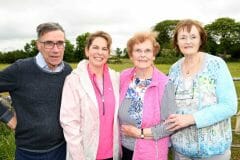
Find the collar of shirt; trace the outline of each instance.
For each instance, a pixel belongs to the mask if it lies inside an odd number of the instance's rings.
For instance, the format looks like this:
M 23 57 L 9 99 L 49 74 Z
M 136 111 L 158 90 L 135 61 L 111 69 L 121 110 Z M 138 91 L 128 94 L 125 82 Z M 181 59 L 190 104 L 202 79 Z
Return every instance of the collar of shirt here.
M 64 63 L 62 62 L 53 70 L 49 68 L 44 58 L 40 52 L 39 52 L 36 57 L 36 61 L 37 65 L 45 71 L 50 72 L 58 72 L 62 71 L 64 67 Z

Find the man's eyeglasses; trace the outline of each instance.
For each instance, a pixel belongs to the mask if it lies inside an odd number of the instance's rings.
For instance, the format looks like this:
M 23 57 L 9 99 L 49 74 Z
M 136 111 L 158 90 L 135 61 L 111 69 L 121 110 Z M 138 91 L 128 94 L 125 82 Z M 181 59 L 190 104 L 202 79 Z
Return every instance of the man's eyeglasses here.
M 180 89 L 179 84 L 177 84 L 175 92 L 175 100 L 180 100 L 193 99 L 194 97 L 194 82 L 192 82 L 191 88 L 187 89 L 189 90 L 183 89 L 181 88 L 180 90 L 179 87 Z
M 45 49 L 53 49 L 55 45 L 56 45 L 58 49 L 63 49 L 65 46 L 65 42 L 63 41 L 59 41 L 55 42 L 51 41 L 46 41 L 42 42 L 40 41 L 38 42 L 43 43 Z

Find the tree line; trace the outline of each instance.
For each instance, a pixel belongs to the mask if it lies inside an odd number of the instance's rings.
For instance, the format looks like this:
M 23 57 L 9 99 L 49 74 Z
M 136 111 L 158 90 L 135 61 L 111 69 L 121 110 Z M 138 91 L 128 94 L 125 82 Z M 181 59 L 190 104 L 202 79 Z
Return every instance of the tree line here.
M 65 41 L 65 47 L 64 60 L 68 62 L 77 62 L 84 58 L 85 58 L 84 49 L 87 37 L 88 37 L 89 33 L 85 33 L 76 37 L 76 47 L 68 40 Z M 12 63 L 16 61 L 17 59 L 21 59 L 29 57 L 33 57 L 33 56 L 37 55 L 38 51 L 36 45 L 36 40 L 32 40 L 28 43 L 26 43 L 23 50 L 17 50 L 5 52 L 0 52 L 0 63 Z
M 208 39 L 204 49 L 207 52 L 214 55 L 219 55 L 224 58 L 233 59 L 240 59 L 240 22 L 236 22 L 234 19 L 226 17 L 216 19 L 214 22 L 213 22 L 204 26 L 208 36 Z M 161 47 L 160 53 L 158 55 L 157 62 L 159 59 L 160 63 L 164 58 L 164 63 L 171 63 L 181 56 L 181 54 L 176 52 L 172 45 L 172 38 L 174 33 L 174 29 L 179 20 L 165 20 L 156 24 L 151 30 L 159 33 L 157 37 L 157 41 L 158 41 Z M 65 49 L 64 60 L 68 62 L 78 62 L 85 57 L 84 51 L 84 47 L 86 42 L 86 39 L 89 34 L 88 32 L 77 36 L 75 45 L 71 44 L 70 40 L 66 40 Z M 35 56 L 38 52 L 36 45 L 36 40 L 30 40 L 32 42 L 26 43 L 23 50 L 17 50 L 5 52 L 0 52 L 0 63 L 12 63 L 18 59 Z M 126 48 L 122 49 L 116 48 L 115 52 L 118 57 L 123 56 L 127 57 L 127 52 Z
M 204 28 L 206 30 L 208 37 L 207 42 L 204 48 L 204 51 L 214 55 L 219 55 L 227 59 L 227 58 L 238 59 L 240 58 L 240 22 L 237 22 L 233 19 L 225 17 L 221 18 L 219 18 L 210 24 L 205 25 Z M 179 20 L 166 20 L 156 24 L 153 28 L 153 31 L 157 31 L 159 33 L 157 39 L 161 47 L 160 54 L 160 56 L 163 56 L 171 54 L 173 56 L 179 56 L 180 53 L 178 53 L 173 49 L 172 42 L 172 38 L 174 33 L 174 29 Z

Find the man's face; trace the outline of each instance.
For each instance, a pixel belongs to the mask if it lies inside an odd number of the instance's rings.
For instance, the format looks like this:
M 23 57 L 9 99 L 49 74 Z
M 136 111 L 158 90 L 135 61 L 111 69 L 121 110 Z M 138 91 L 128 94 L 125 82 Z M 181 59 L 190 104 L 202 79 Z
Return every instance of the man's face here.
M 38 49 L 42 54 L 49 68 L 54 70 L 62 61 L 63 60 L 65 43 L 64 44 L 65 38 L 65 36 L 63 32 L 59 30 L 55 30 L 57 31 L 51 31 L 46 33 L 39 38 L 37 42 L 37 47 Z

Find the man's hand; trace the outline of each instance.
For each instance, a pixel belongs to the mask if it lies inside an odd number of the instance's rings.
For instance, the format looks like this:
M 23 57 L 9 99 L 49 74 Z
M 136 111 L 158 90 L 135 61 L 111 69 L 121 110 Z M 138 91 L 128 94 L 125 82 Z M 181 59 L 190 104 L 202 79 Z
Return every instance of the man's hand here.
M 15 130 L 17 124 L 17 120 L 15 112 L 14 115 L 7 124 L 8 126 L 9 127 L 14 130 Z

